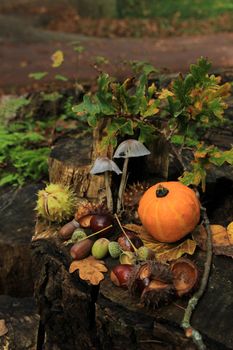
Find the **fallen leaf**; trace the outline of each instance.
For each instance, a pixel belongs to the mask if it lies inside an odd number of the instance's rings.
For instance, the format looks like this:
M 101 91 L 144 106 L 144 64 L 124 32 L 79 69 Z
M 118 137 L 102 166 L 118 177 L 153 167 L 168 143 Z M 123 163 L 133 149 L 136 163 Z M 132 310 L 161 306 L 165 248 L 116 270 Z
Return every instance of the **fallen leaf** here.
M 89 281 L 92 285 L 97 285 L 101 282 L 100 281 L 104 279 L 104 272 L 107 272 L 108 269 L 105 265 L 104 261 L 95 259 L 93 256 L 88 256 L 90 257 L 77 261 L 73 261 L 70 266 L 69 271 L 71 273 L 76 272 L 74 271 L 79 270 L 79 277 L 83 280 Z
M 213 250 L 214 254 L 219 255 L 225 255 L 233 258 L 233 227 L 232 223 L 230 223 L 227 228 L 227 229 L 224 227 L 220 225 L 210 225 L 210 226 L 212 233 L 212 238 Z M 206 249 L 207 233 L 205 228 L 202 224 L 194 231 L 193 236 L 193 238 L 201 249 L 205 251 Z
M 51 57 L 53 64 L 52 62 L 52 67 L 56 68 L 60 66 L 63 62 L 64 60 L 64 56 L 62 51 L 61 50 L 57 50 Z
M 233 220 L 227 227 L 227 231 L 229 240 L 232 245 L 233 245 Z
M 4 334 L 8 333 L 8 329 L 7 327 L 4 319 L 0 319 L 0 337 L 6 335 Z
M 197 245 L 195 241 L 191 239 L 187 239 L 181 242 L 177 243 L 162 243 L 157 241 L 147 232 L 143 226 L 133 224 L 129 224 L 124 226 L 125 228 L 134 232 L 138 234 L 138 235 L 142 240 L 145 246 L 153 250 L 155 253 L 156 260 L 163 263 L 169 261 L 175 260 L 179 258 L 185 254 L 193 255 Z

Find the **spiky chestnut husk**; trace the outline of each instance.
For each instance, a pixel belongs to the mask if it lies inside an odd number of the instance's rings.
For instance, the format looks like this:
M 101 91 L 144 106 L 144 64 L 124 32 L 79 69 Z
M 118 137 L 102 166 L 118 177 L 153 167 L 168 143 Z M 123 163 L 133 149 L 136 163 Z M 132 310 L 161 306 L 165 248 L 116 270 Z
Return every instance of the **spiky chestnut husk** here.
M 86 228 L 90 227 L 90 222 L 93 216 L 93 215 L 104 214 L 109 214 L 109 212 L 105 204 L 104 203 L 94 202 L 90 202 L 86 200 L 85 200 L 81 202 L 78 207 L 75 214 L 75 219 L 79 222 L 81 226 Z
M 174 293 L 174 288 L 172 284 L 170 284 L 163 282 L 155 280 L 152 280 L 149 284 L 143 291 L 140 298 L 143 305 L 150 308 L 155 308 L 159 306 L 161 304 L 167 303 L 171 300 Z
M 145 182 L 139 183 L 141 182 L 137 182 L 127 187 L 124 193 L 123 199 L 124 207 L 127 208 L 133 208 L 138 206 L 139 201 L 143 194 L 150 186 L 150 184 Z
M 55 184 L 51 183 L 52 184 L 47 185 L 45 189 L 38 192 L 38 196 L 36 210 L 39 216 L 41 216 L 46 219 L 50 221 L 59 223 L 66 220 L 70 219 L 74 214 L 76 202 L 76 197 L 73 191 L 67 186 L 59 184 Z
M 135 266 L 130 277 L 128 281 L 128 289 L 131 295 L 140 295 L 142 291 L 138 288 L 140 284 L 139 281 L 142 281 L 146 279 L 152 280 L 156 280 L 162 283 L 170 285 L 173 285 L 172 274 L 168 266 L 164 264 L 159 263 L 155 261 L 145 261 L 147 262 L 140 263 L 136 265 Z

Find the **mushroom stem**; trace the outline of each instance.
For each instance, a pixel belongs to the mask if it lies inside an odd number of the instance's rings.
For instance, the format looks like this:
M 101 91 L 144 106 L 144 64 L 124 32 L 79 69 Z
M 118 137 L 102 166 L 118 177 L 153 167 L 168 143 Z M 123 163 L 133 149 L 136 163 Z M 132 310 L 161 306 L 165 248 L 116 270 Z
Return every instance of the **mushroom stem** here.
M 128 164 L 129 158 L 125 158 L 124 161 L 122 173 L 121 180 L 118 193 L 117 204 L 117 213 L 119 213 L 120 212 L 123 200 L 123 194 L 126 186 L 127 180 L 127 174 Z
M 112 213 L 113 211 L 113 202 L 112 193 L 110 185 L 109 177 L 109 173 L 107 170 L 104 174 L 105 184 L 106 194 L 107 202 L 107 206 L 110 212 Z

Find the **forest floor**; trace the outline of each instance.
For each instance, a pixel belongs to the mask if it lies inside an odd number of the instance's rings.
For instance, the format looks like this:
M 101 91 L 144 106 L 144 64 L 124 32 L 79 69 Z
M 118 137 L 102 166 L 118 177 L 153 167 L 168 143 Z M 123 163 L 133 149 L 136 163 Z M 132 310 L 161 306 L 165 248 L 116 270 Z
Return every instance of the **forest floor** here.
M 125 63 L 134 60 L 145 61 L 150 63 L 163 72 L 170 73 L 185 72 L 191 63 L 195 63 L 200 56 L 208 57 L 212 64 L 213 71 L 226 70 L 233 68 L 233 32 L 201 34 L 193 36 L 188 35 L 165 37 L 126 38 L 120 37 L 92 37 L 74 33 L 47 30 L 33 25 L 25 19 L 0 14 L 0 41 L 1 45 L 0 56 L 1 63 L 0 68 L 0 92 L 5 93 L 23 92 L 40 83 L 28 77 L 30 73 L 39 72 L 49 72 L 45 80 L 51 82 L 56 74 L 63 75 L 76 80 L 80 83 L 94 81 L 99 72 L 94 67 L 97 60 L 102 60 L 101 68 L 115 76 L 119 79 L 123 78 L 129 74 L 129 66 Z M 56 69 L 51 67 L 51 55 L 58 49 L 64 52 L 64 64 Z

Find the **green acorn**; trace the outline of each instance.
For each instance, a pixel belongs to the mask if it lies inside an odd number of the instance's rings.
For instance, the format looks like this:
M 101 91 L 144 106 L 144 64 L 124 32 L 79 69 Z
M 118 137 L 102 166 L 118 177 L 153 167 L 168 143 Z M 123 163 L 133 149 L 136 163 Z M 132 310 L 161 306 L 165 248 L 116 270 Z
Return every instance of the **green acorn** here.
M 132 265 L 136 264 L 136 257 L 134 253 L 129 251 L 123 251 L 120 256 L 119 260 L 121 264 L 127 264 Z
M 88 236 L 87 235 L 82 229 L 79 228 L 75 230 L 72 235 L 71 239 L 73 243 L 78 241 Z
M 137 249 L 137 258 L 139 261 L 143 261 L 150 260 L 154 259 L 155 255 L 153 251 L 153 250 L 150 249 L 144 246 L 142 246 Z
M 112 258 L 118 258 L 120 255 L 122 251 L 122 250 L 118 242 L 113 241 L 109 243 L 108 247 L 109 253 Z
M 65 245 L 73 244 L 79 242 L 81 240 L 82 240 L 87 237 L 87 235 L 81 228 L 77 228 L 73 233 L 71 239 L 69 239 L 69 240 L 65 242 Z
M 75 211 L 76 199 L 74 192 L 67 186 L 64 186 L 60 184 L 48 184 L 45 189 L 38 192 L 38 196 L 36 209 L 39 215 L 50 221 L 55 222 L 55 221 L 59 223 L 63 221 L 71 218 Z
M 109 240 L 105 238 L 101 238 L 97 240 L 96 240 L 92 247 L 92 255 L 97 259 L 101 259 L 105 257 L 108 253 L 108 250 Z

